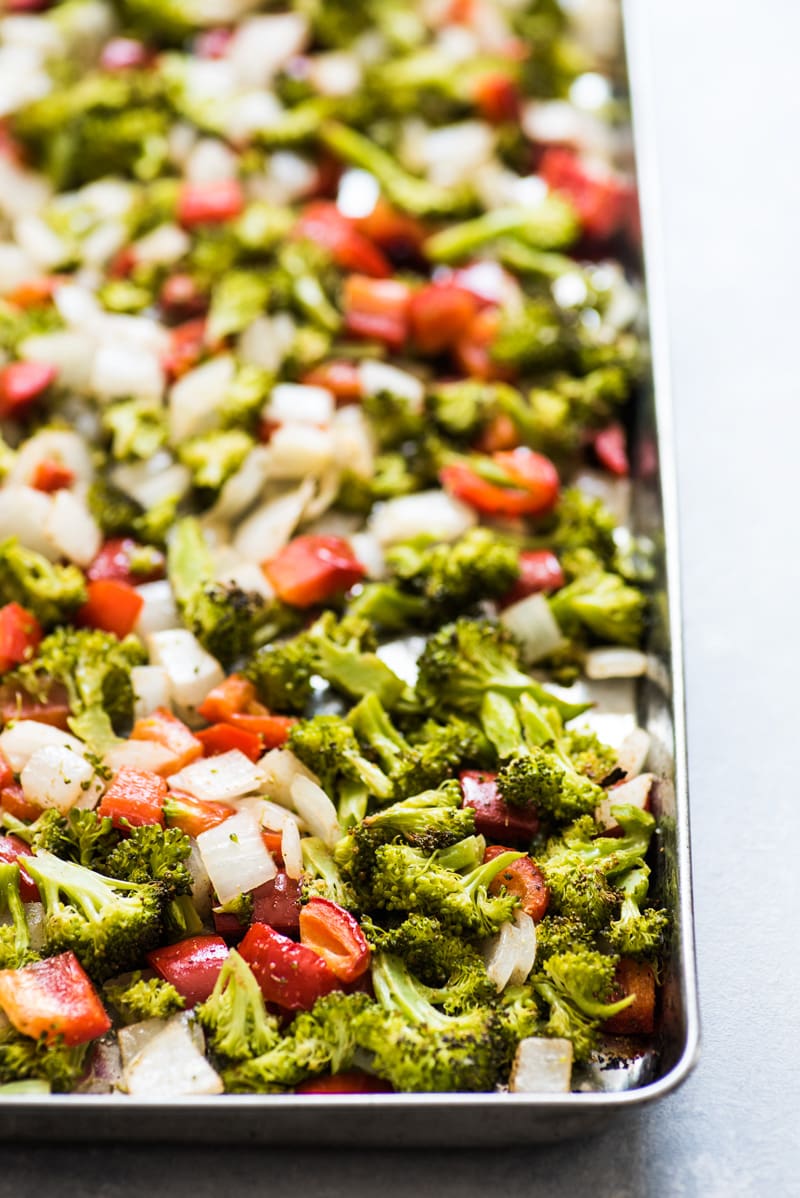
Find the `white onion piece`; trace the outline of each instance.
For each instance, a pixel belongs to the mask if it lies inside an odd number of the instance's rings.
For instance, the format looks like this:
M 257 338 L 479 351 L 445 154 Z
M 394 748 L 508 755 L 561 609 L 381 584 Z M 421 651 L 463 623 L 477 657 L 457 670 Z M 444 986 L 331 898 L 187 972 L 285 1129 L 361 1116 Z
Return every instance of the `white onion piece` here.
M 219 355 L 190 371 L 173 385 L 169 394 L 169 429 L 172 444 L 179 445 L 189 438 L 212 430 L 218 422 L 218 413 L 227 389 L 233 380 L 236 369 L 234 359 L 229 355 Z
M 301 831 L 305 830 L 305 823 L 286 808 L 266 799 L 260 798 L 254 802 L 253 809 L 262 827 L 272 831 L 281 832 L 289 821 L 295 823 Z M 249 803 L 252 800 L 244 800 Z
M 340 470 L 338 464 L 332 462 L 316 482 L 315 494 L 309 499 L 304 510 L 304 520 L 315 520 L 326 512 L 334 502 L 338 493 L 340 478 Z
M 335 443 L 336 462 L 347 463 L 348 469 L 364 478 L 371 479 L 373 474 L 376 448 L 374 435 L 361 407 L 357 405 L 348 405 L 335 412 L 332 425 Z
M 200 918 L 205 920 L 210 919 L 214 902 L 213 895 L 213 887 L 198 846 L 196 840 L 192 839 L 190 853 L 186 864 L 192 879 L 192 887 L 191 894 L 192 902 Z
M 44 908 L 41 902 L 24 903 L 26 918 L 30 940 L 30 947 L 35 952 L 41 951 L 44 947 L 46 941 Z
M 47 202 L 51 193 L 51 187 L 43 176 L 33 172 L 25 170 L 13 162 L 10 155 L 0 156 L 0 209 L 12 219 L 41 209 Z
M 102 544 L 101 530 L 86 506 L 75 494 L 62 488 L 54 496 L 45 524 L 45 534 L 58 554 L 83 567 L 88 566 L 98 553 Z
M 164 776 L 173 771 L 175 763 L 175 753 L 163 745 L 153 741 L 130 739 L 113 747 L 104 754 L 104 764 L 114 772 L 124 767 L 137 770 L 148 771 Z
M 280 367 L 295 338 L 296 329 L 293 319 L 286 313 L 278 313 L 273 316 L 260 315 L 243 331 L 238 346 L 240 359 L 244 362 L 258 366 L 271 373 L 276 373 Z
M 645 773 L 610 789 L 598 805 L 595 811 L 595 821 L 608 831 L 619 826 L 611 811 L 612 807 L 620 805 L 631 805 L 646 811 L 649 806 L 651 792 L 655 777 L 649 773 Z
M 20 779 L 24 795 L 27 800 L 43 808 L 54 808 L 64 814 L 82 799 L 90 799 L 93 807 L 104 789 L 96 778 L 93 768 L 82 755 L 69 748 L 53 744 L 37 749 L 30 757 L 22 770 Z
M 49 272 L 68 261 L 71 255 L 69 247 L 65 241 L 55 233 L 45 221 L 36 215 L 31 214 L 18 218 L 14 223 L 13 230 L 15 240 L 20 246 L 35 262 L 42 271 Z
M 349 537 L 350 543 L 355 555 L 365 568 L 369 580 L 379 580 L 387 577 L 387 570 L 385 558 L 380 544 L 374 534 L 367 532 L 355 533 Z
M 191 240 L 188 234 L 176 224 L 166 223 L 157 227 L 133 244 L 136 263 L 147 265 L 171 265 L 180 260 L 187 252 L 191 245 Z
M 378 506 L 369 521 L 368 528 L 384 546 L 426 534 L 438 541 L 451 542 L 456 540 L 477 523 L 477 518 L 473 509 L 441 490 L 420 492 L 394 499 Z
M 468 120 L 462 122 L 429 130 L 418 140 L 417 151 L 421 164 L 430 180 L 439 186 L 450 187 L 472 180 L 492 158 L 496 135 L 486 123 L 475 120 Z
M 181 712 L 191 714 L 203 700 L 210 690 L 224 680 L 225 674 L 218 661 L 203 648 L 191 632 L 181 629 L 174 629 L 150 634 L 146 639 L 147 646 L 152 664 L 162 666 L 169 676 L 172 701 Z
M 89 333 L 70 329 L 27 337 L 19 346 L 19 356 L 26 360 L 45 362 L 57 368 L 59 372 L 59 380 L 64 386 L 83 391 L 88 389 L 92 373 L 96 342 Z
M 335 399 L 332 392 L 325 387 L 287 383 L 281 383 L 272 389 L 269 401 L 263 412 L 264 418 L 280 423 L 303 423 L 315 425 L 329 424 L 335 411 Z
M 140 637 L 145 638 L 150 634 L 179 628 L 181 623 L 170 583 L 166 580 L 158 580 L 141 584 L 136 589 L 143 602 L 134 630 Z
M 0 542 L 10 537 L 16 537 L 22 545 L 53 561 L 57 559 L 58 553 L 45 531 L 53 501 L 51 496 L 28 486 L 8 485 L 0 489 Z
M 139 1097 L 164 1098 L 180 1096 L 218 1094 L 224 1091 L 223 1081 L 196 1046 L 186 1022 L 171 1019 L 162 1030 L 152 1037 L 125 1068 L 124 1075 L 128 1094 Z
M 543 594 L 532 594 L 510 605 L 501 612 L 500 621 L 516 638 L 521 644 L 523 660 L 532 664 L 551 654 L 563 642 L 563 634 L 551 610 L 546 598 Z
M 239 527 L 234 538 L 234 547 L 244 558 L 257 562 L 263 561 L 273 556 L 286 544 L 302 517 L 307 504 L 314 493 L 314 483 L 307 479 L 298 487 L 268 500 L 255 510 Z
M 318 836 L 330 849 L 340 840 L 342 834 L 335 806 L 329 797 L 317 783 L 300 775 L 292 783 L 290 793 L 291 801 L 296 811 L 305 821 L 312 835 Z
M 217 573 L 217 581 L 227 586 L 237 588 L 248 593 L 259 595 L 267 601 L 273 599 L 275 593 L 259 566 L 253 562 L 247 561 L 242 561 L 234 565 L 222 570 Z
M 191 151 L 185 164 L 184 172 L 187 180 L 200 184 L 235 178 L 238 172 L 238 159 L 222 141 L 207 136 L 196 142 Z
M 0 242 L 0 296 L 12 292 L 20 286 L 27 283 L 38 273 L 38 269 L 32 258 L 19 247 L 11 243 L 5 242 Z
M 358 368 L 362 391 L 367 396 L 377 396 L 384 393 L 404 399 L 417 411 L 421 411 L 424 400 L 424 386 L 421 380 L 411 373 L 377 360 L 363 360 Z
M 90 455 L 84 438 L 69 430 L 48 428 L 34 434 L 23 443 L 7 476 L 7 484 L 29 484 L 39 464 L 46 460 L 55 460 L 67 467 L 75 477 L 73 487 L 84 489 L 90 485 L 94 472 Z
M 237 472 L 225 482 L 216 501 L 204 518 L 204 523 L 224 522 L 236 520 L 255 502 L 263 490 L 268 471 L 269 452 L 267 447 L 259 445 L 252 449 Z
M 285 872 L 291 879 L 299 879 L 303 872 L 303 865 L 300 832 L 296 821 L 290 817 L 283 826 L 281 841 L 281 855 L 283 859 Z
M 116 341 L 100 345 L 94 359 L 89 385 L 90 389 L 101 402 L 132 396 L 160 401 L 164 389 L 165 379 L 163 369 L 156 354 L 137 345 Z
M 117 466 L 112 472 L 112 481 L 124 491 L 147 509 L 174 497 L 180 499 L 187 493 L 191 485 L 191 474 L 185 466 L 172 460 L 168 453 L 159 453 L 148 462 L 141 462 Z
M 571 1041 L 565 1039 L 542 1037 L 528 1037 L 519 1043 L 512 1068 L 509 1090 L 516 1093 L 568 1093 L 571 1088 L 571 1082 L 573 1051 Z
M 536 955 L 536 929 L 533 919 L 523 911 L 516 910 L 512 921 L 506 922 L 495 935 L 484 942 L 482 950 L 488 973 L 500 992 L 508 985 L 520 985 L 525 982 L 533 967 Z
M 270 157 L 266 176 L 257 176 L 255 180 L 258 184 L 257 196 L 277 205 L 289 204 L 315 190 L 320 175 L 315 164 L 290 151 L 278 151 Z
M 278 869 L 265 845 L 258 822 L 248 811 L 240 811 L 222 823 L 200 834 L 197 838 L 198 847 L 212 884 L 221 904 L 228 903 L 242 893 L 247 893 L 275 877 Z
M 136 1057 L 167 1025 L 167 1020 L 154 1018 L 137 1022 L 119 1030 L 118 1039 L 123 1067 L 133 1062 Z
M 600 499 L 607 507 L 618 523 L 627 524 L 630 515 L 631 499 L 631 490 L 630 479 L 622 478 L 613 478 L 601 472 L 587 469 L 580 472 L 573 482 L 575 486 L 590 497 Z
M 69 733 L 39 721 L 22 719 L 9 725 L 0 733 L 0 752 L 5 757 L 15 774 L 20 774 L 34 753 L 49 746 L 68 750 L 82 758 L 85 748 L 84 744 L 76 737 Z
M 308 39 L 309 29 L 307 18 L 298 13 L 255 16 L 242 22 L 231 41 L 226 56 L 239 84 L 245 87 L 264 87 L 277 72 L 291 59 L 302 52 Z
M 617 752 L 617 766 L 625 772 L 631 780 L 641 773 L 644 768 L 649 753 L 651 742 L 650 734 L 641 728 L 636 727 L 624 739 Z
M 305 424 L 292 423 L 282 425 L 273 434 L 269 443 L 270 458 L 269 463 L 270 474 L 275 479 L 290 480 L 321 476 L 334 459 L 335 446 L 332 434 L 329 430 Z
M 264 787 L 273 801 L 287 807 L 293 807 L 292 792 L 292 785 L 299 776 L 314 782 L 318 780 L 290 750 L 277 748 L 269 751 L 257 762 L 264 779 Z
M 647 656 L 639 650 L 614 646 L 591 649 L 587 654 L 585 661 L 585 673 L 588 678 L 594 680 L 602 680 L 616 678 L 632 678 L 644 676 L 647 669 Z
M 148 716 L 158 708 L 170 708 L 170 681 L 166 670 L 158 666 L 136 666 L 131 669 L 131 678 L 134 694 L 134 720 Z
M 343 52 L 330 52 L 311 56 L 309 60 L 309 77 L 312 87 L 321 95 L 333 97 L 342 97 L 352 95 L 359 87 L 362 76 L 361 66 L 356 56 Z
M 237 748 L 232 750 L 193 762 L 168 779 L 170 787 L 186 792 L 203 801 L 229 801 L 251 793 L 259 788 L 263 782 L 262 774 L 249 758 Z

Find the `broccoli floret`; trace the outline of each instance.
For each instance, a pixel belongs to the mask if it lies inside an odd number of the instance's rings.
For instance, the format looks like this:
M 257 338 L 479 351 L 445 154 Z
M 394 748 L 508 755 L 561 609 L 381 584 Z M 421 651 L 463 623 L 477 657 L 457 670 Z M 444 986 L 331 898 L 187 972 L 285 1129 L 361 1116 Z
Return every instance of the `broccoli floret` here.
M 586 926 L 578 915 L 572 914 L 561 915 L 547 914 L 537 925 L 537 941 L 536 960 L 539 965 L 552 955 L 583 948 L 596 948 L 594 934 Z
M 378 927 L 368 918 L 362 919 L 362 928 L 374 952 L 400 957 L 423 986 L 426 997 L 450 1015 L 472 1007 L 493 1001 L 497 994 L 496 986 L 488 975 L 484 961 L 478 950 L 431 917 L 415 913 L 410 915 L 396 928 L 385 930 Z
M 502 767 L 497 776 L 498 790 L 505 801 L 515 806 L 534 806 L 540 814 L 556 822 L 565 822 L 593 812 L 604 796 L 602 789 L 577 772 L 552 749 L 533 747 L 529 754 L 513 758 Z
M 328 1072 L 337 1072 L 351 1064 L 357 1047 L 356 1032 L 361 1015 L 373 1005 L 365 994 L 335 992 L 318 1000 L 310 1011 L 298 1014 L 286 1035 L 264 1053 L 225 1070 L 222 1075 L 227 1091 L 234 1092 L 278 1092 L 297 1085 L 308 1077 Z
M 423 436 L 425 429 L 425 417 L 420 405 L 403 396 L 384 391 L 363 396 L 362 407 L 374 431 L 381 450 L 396 450 L 407 442 L 417 441 Z
M 364 620 L 347 616 L 338 622 L 333 612 L 327 611 L 319 618 L 306 634 L 313 657 L 313 670 L 337 690 L 350 697 L 357 699 L 369 694 L 375 694 L 387 709 L 393 708 L 406 692 L 406 685 L 372 650 L 374 631 Z
M 575 769 L 593 782 L 600 784 L 611 775 L 617 764 L 618 754 L 613 747 L 603 742 L 592 732 L 586 729 L 564 730 L 561 739 L 562 747 L 569 757 Z
M 314 672 L 313 658 L 307 636 L 301 634 L 295 638 L 263 646 L 249 660 L 245 669 L 246 676 L 255 685 L 259 698 L 270 710 L 301 714 L 306 709 L 312 693 L 311 679 Z
M 534 448 L 557 457 L 574 455 L 581 449 L 587 428 L 599 428 L 613 419 L 617 409 L 628 396 L 629 383 L 626 371 L 616 364 L 599 365 L 581 377 L 566 374 L 557 376 L 549 386 L 533 388 L 529 395 L 526 428 L 527 439 Z M 579 342 L 575 339 L 573 347 L 577 365 L 586 366 L 592 365 Z
M 168 546 L 168 574 L 183 621 L 205 648 L 225 666 L 229 667 L 252 651 L 256 632 L 262 620 L 268 616 L 268 610 L 261 595 L 244 591 L 239 588 L 220 584 L 215 581 L 213 559 L 198 522 L 192 518 L 185 518 L 176 525 Z
M 189 837 L 177 828 L 165 828 L 158 825 L 143 825 L 130 829 L 129 834 L 114 847 L 106 859 L 103 872 L 116 879 L 136 883 L 158 882 L 164 885 L 171 895 L 184 895 L 192 892 L 192 877 L 186 863 L 191 851 L 191 843 Z
M 140 460 L 147 461 L 166 443 L 168 431 L 166 409 L 160 404 L 145 399 L 132 399 L 112 403 L 103 410 L 102 417 L 103 428 L 112 436 L 111 454 L 116 461 Z
M 249 966 L 236 950 L 232 949 L 225 961 L 209 998 L 196 1009 L 196 1015 L 208 1034 L 210 1045 L 214 1053 L 232 1062 L 258 1057 L 272 1049 L 279 1041 L 278 1020 L 267 1012 L 260 987 Z
M 636 647 L 641 642 L 647 601 L 641 590 L 626 583 L 621 576 L 599 570 L 593 570 L 560 589 L 549 600 L 551 609 L 564 633 L 571 637 L 585 630 L 594 638 L 603 642 Z
M 392 783 L 378 766 L 363 756 L 357 739 L 350 725 L 341 717 L 330 715 L 319 715 L 310 720 L 301 721 L 292 728 L 288 746 L 320 779 L 323 789 L 338 802 L 339 817 L 343 827 L 364 817 L 371 795 L 383 800 L 392 796 Z
M 58 1041 L 53 1042 L 45 1038 L 33 1039 L 16 1033 L 5 1033 L 0 1041 L 0 1082 L 6 1084 L 33 1079 L 46 1080 L 56 1092 L 71 1092 L 84 1075 L 90 1045 L 84 1044 L 68 1048 Z
M 72 714 L 68 722 L 71 730 L 88 744 L 100 756 L 118 742 L 115 730 L 129 725 L 133 718 L 134 695 L 130 669 L 147 661 L 146 651 L 136 637 L 129 636 L 122 640 L 109 633 L 98 630 L 59 628 L 42 641 L 35 659 L 18 670 L 16 677 L 32 695 L 57 681 L 66 687 Z
M 104 870 L 108 855 L 120 840 L 120 835 L 114 828 L 111 820 L 108 816 L 101 817 L 93 811 L 74 809 L 63 815 L 55 809 L 47 809 L 21 834 L 30 844 L 34 852 L 45 851 L 88 868 Z
M 506 544 L 492 530 L 477 528 L 469 531 L 453 545 L 436 544 L 424 536 L 392 547 L 386 554 L 387 563 L 401 587 L 426 599 L 430 621 L 437 623 L 453 617 L 487 599 L 497 598 L 509 592 L 519 574 L 518 555 L 514 548 Z
M 650 869 L 645 865 L 640 865 L 627 872 L 617 883 L 623 898 L 619 917 L 610 924 L 607 934 L 612 947 L 625 956 L 644 957 L 656 957 L 663 946 L 666 931 L 669 925 L 669 913 L 664 909 L 644 907 L 648 894 Z
M 207 335 L 208 342 L 212 344 L 245 329 L 265 309 L 270 290 L 269 282 L 264 273 L 253 270 L 233 270 L 222 277 L 213 289 L 208 316 Z
M 191 471 L 193 484 L 196 488 L 217 493 L 225 482 L 237 471 L 252 448 L 254 443 L 249 434 L 240 429 L 216 430 L 195 437 L 181 445 L 178 450 L 178 458 Z
M 589 816 L 583 816 L 567 828 L 562 837 L 548 843 L 545 852 L 536 858 L 551 892 L 551 904 L 555 914 L 577 914 L 591 929 L 600 929 L 608 923 L 619 907 L 620 895 L 613 885 L 613 880 L 630 869 L 641 864 L 648 848 L 655 821 L 650 814 L 630 805 L 612 807 L 612 813 L 622 829 L 622 835 L 615 837 L 598 836 L 599 828 Z
M 546 250 L 557 250 L 568 246 L 574 239 L 578 231 L 578 224 L 574 210 L 567 201 L 556 195 L 549 195 L 535 205 L 496 208 L 471 220 L 451 226 L 429 237 L 424 247 L 428 259 L 437 262 L 454 262 L 473 255 L 477 251 L 503 237 L 514 235 L 535 248 Z
M 105 982 L 103 988 L 104 997 L 119 1013 L 124 1023 L 128 1024 L 150 1019 L 164 1019 L 185 1008 L 185 1000 L 171 983 L 157 977 L 144 978 L 140 970 L 132 974 Z
M 48 853 L 40 853 L 26 861 L 26 868 L 38 886 L 44 909 L 44 934 L 47 953 L 52 954 L 69 949 L 73 951 L 89 974 L 97 980 L 103 980 L 136 966 L 147 952 L 158 944 L 161 937 L 167 889 L 159 883 L 139 884 L 112 880 L 77 864 L 63 861 Z
M 0 924 L 0 969 L 15 969 L 23 966 L 36 957 L 31 951 L 30 934 L 24 907 L 20 894 L 20 867 L 15 863 L 1 862 L 0 867 L 0 916 L 7 912 L 11 919 L 11 924 Z
M 348 613 L 366 620 L 386 633 L 397 633 L 427 625 L 430 620 L 429 606 L 424 597 L 403 590 L 395 581 L 384 581 L 364 584 L 349 602 L 347 608 Z
M 76 566 L 53 564 L 40 554 L 21 545 L 14 537 L 0 544 L 0 605 L 16 602 L 32 613 L 43 626 L 47 627 L 64 622 L 68 622 L 73 612 L 87 600 L 85 576 Z
M 517 897 L 506 893 L 494 896 L 488 894 L 488 887 L 497 874 L 512 862 L 525 855 L 518 852 L 507 851 L 463 875 L 443 866 L 440 852 L 428 857 L 418 850 L 402 844 L 384 844 L 375 849 L 375 861 L 370 882 L 374 905 L 387 910 L 416 911 L 436 917 L 447 926 L 457 929 L 468 935 L 485 936 L 493 934 L 511 917 L 518 903 Z
M 347 511 L 367 515 L 374 503 L 419 491 L 424 484 L 423 479 L 403 453 L 390 451 L 376 454 L 372 474 L 368 477 L 345 468 L 342 473 L 335 506 Z
M 351 885 L 344 879 L 336 862 L 323 841 L 317 837 L 307 836 L 302 838 L 301 845 L 304 870 L 302 882 L 302 901 L 307 902 L 310 898 L 317 897 L 326 898 L 349 910 L 357 910 L 359 906 L 358 899 Z
M 363 826 L 385 838 L 391 839 L 400 834 L 411 844 L 427 852 L 431 852 L 462 840 L 474 832 L 474 809 L 461 806 L 461 789 L 457 779 L 443 783 L 438 789 L 426 791 L 403 800 L 364 818 Z
M 616 1002 L 608 1002 L 613 991 L 617 958 L 583 947 L 555 954 L 547 959 L 542 970 L 534 976 L 533 983 L 536 994 L 548 1004 L 549 1015 L 543 1029 L 546 1034 L 571 1040 L 576 1061 L 585 1060 L 595 1046 L 598 1030 L 602 1022 L 629 1006 L 634 1000 L 634 995 L 629 995 Z
M 561 555 L 571 555 L 578 551 L 590 551 L 606 570 L 611 568 L 615 562 L 616 544 L 614 537 L 617 522 L 602 500 L 587 495 L 576 487 L 563 489 L 552 515 L 552 529 L 542 535 L 541 543 L 553 549 Z

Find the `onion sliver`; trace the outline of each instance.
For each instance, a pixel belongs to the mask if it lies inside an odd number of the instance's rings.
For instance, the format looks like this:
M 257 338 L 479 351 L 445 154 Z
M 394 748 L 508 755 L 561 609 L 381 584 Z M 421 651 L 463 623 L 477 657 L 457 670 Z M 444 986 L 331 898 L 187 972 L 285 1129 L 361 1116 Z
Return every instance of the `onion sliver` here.
M 563 634 L 551 610 L 546 597 L 542 594 L 533 594 L 522 599 L 506 608 L 500 615 L 500 621 L 515 637 L 520 643 L 524 660 L 532 664 L 547 656 L 556 650 L 563 640 Z
M 265 845 L 258 822 L 249 812 L 241 811 L 214 827 L 200 834 L 197 841 L 204 865 L 221 904 L 229 902 L 241 894 L 249 892 L 275 877 L 278 869 Z
M 263 785 L 263 775 L 248 757 L 237 748 L 226 752 L 193 762 L 168 779 L 172 788 L 186 792 L 203 801 L 230 801 L 253 792 Z
M 327 795 L 318 784 L 303 776 L 297 776 L 291 786 L 291 798 L 294 808 L 307 824 L 312 835 L 318 836 L 328 848 L 334 847 L 342 835 L 335 806 Z

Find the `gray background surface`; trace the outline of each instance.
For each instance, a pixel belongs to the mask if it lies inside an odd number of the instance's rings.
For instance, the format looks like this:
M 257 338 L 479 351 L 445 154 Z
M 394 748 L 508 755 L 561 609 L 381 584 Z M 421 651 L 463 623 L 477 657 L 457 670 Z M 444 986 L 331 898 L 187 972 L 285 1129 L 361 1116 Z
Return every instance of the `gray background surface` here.
M 211 1148 L 2 1146 L 0 1194 L 22 1198 L 145 1195 L 195 1196 L 264 1194 L 395 1198 L 400 1194 L 558 1198 L 586 1194 L 598 1198 L 800 1196 L 800 1041 L 798 944 L 797 645 L 798 582 L 797 519 L 800 377 L 798 373 L 800 172 L 798 155 L 800 7 L 794 0 L 642 0 L 653 50 L 656 129 L 667 251 L 667 283 L 678 444 L 697 929 L 704 1037 L 702 1063 L 682 1090 L 651 1109 L 619 1119 L 609 1130 L 583 1143 L 499 1153 L 228 1150 Z M 91 1127 L 75 1127 L 76 1138 L 91 1135 Z

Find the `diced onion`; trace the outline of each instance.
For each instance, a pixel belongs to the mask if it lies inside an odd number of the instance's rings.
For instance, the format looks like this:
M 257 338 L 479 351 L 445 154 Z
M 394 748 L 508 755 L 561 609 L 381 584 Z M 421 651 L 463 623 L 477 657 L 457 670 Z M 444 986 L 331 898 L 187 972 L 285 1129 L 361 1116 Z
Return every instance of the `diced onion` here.
M 329 424 L 335 411 L 335 400 L 332 392 L 325 387 L 287 383 L 282 383 L 272 389 L 269 402 L 263 411 L 264 418 L 280 423 L 300 423 L 316 425 Z
M 361 362 L 359 369 L 359 377 L 363 393 L 368 396 L 376 396 L 384 393 L 406 400 L 417 412 L 421 410 L 424 399 L 424 385 L 417 376 L 381 361 L 368 359 Z
M 180 620 L 170 583 L 166 580 L 158 580 L 148 583 L 143 583 L 135 589 L 144 602 L 139 614 L 135 627 L 136 632 L 142 639 L 153 633 L 179 628 Z
M 217 581 L 230 587 L 234 587 L 246 592 L 259 595 L 268 601 L 274 598 L 274 592 L 259 566 L 250 561 L 241 561 L 235 565 L 227 567 L 217 573 Z
M 626 782 L 614 787 L 608 791 L 595 810 L 595 821 L 608 830 L 619 826 L 612 813 L 612 807 L 624 805 L 631 805 L 646 811 L 649 805 L 651 792 L 655 777 L 648 772 L 637 776 Z
M 602 680 L 614 678 L 632 678 L 644 676 L 647 669 L 647 656 L 639 650 L 614 646 L 591 649 L 587 654 L 585 661 L 585 673 L 588 678 L 594 680 Z
M 264 487 L 269 457 L 269 452 L 266 446 L 260 445 L 250 451 L 239 470 L 225 482 L 216 501 L 206 514 L 204 522 L 231 521 L 239 518 L 258 498 Z
M 0 735 L 0 751 L 7 761 L 15 774 L 20 774 L 34 753 L 47 747 L 56 747 L 67 750 L 82 757 L 86 747 L 78 738 L 51 725 L 37 721 L 24 719 L 15 722 L 5 728 Z
M 351 546 L 356 557 L 366 569 L 367 577 L 371 580 L 379 580 L 385 578 L 387 574 L 386 561 L 380 544 L 376 537 L 370 532 L 355 533 L 349 537 Z
M 516 638 L 521 644 L 523 660 L 532 664 L 551 654 L 563 642 L 563 634 L 551 610 L 546 598 L 543 594 L 532 594 L 510 605 L 501 612 L 500 621 Z
M 169 778 L 169 783 L 174 789 L 184 791 L 203 801 L 229 801 L 251 793 L 263 784 L 263 775 L 249 758 L 237 748 L 232 750 L 193 762 Z
M 512 1069 L 509 1088 L 512 1093 L 568 1093 L 571 1088 L 573 1051 L 571 1041 L 559 1038 L 529 1037 L 519 1042 Z
M 59 380 L 64 386 L 83 391 L 89 388 L 96 348 L 95 338 L 86 332 L 75 329 L 66 329 L 28 337 L 19 345 L 19 356 L 26 360 L 45 362 L 57 368 L 59 372 Z
M 618 749 L 617 758 L 617 766 L 625 771 L 630 780 L 640 774 L 644 767 L 649 753 L 651 741 L 650 734 L 638 726 L 627 735 Z
M 316 778 L 290 750 L 277 748 L 269 751 L 259 760 L 258 765 L 264 778 L 264 787 L 272 800 L 287 807 L 293 807 L 292 792 L 292 785 L 298 777 L 303 777 L 316 783 Z
M 137 264 L 150 265 L 171 265 L 180 260 L 187 252 L 191 244 L 190 236 L 176 224 L 166 223 L 158 226 L 135 243 L 133 247 Z
M 302 52 L 308 39 L 309 28 L 307 19 L 300 12 L 255 16 L 242 22 L 235 34 L 228 49 L 227 60 L 233 68 L 238 82 L 245 87 L 265 87 L 273 76 L 291 59 Z
M 103 788 L 96 778 L 92 767 L 84 756 L 67 747 L 51 744 L 37 749 L 30 757 L 22 770 L 20 779 L 25 799 L 43 808 L 54 808 L 65 814 L 81 800 L 89 800 L 80 806 L 95 805 Z
M 197 841 L 202 859 L 220 903 L 224 905 L 243 893 L 247 893 L 275 877 L 277 868 L 264 842 L 259 824 L 252 814 L 246 811 L 241 811 L 198 836 Z
M 334 847 L 342 835 L 335 806 L 327 795 L 317 783 L 299 775 L 292 783 L 290 792 L 292 804 L 297 812 L 305 821 L 312 835 L 318 836 L 330 848 Z
M 172 386 L 169 396 L 169 423 L 171 444 L 179 445 L 189 438 L 212 430 L 218 422 L 218 413 L 226 392 L 234 377 L 235 371 L 234 359 L 229 355 L 219 355 L 190 371 Z
M 104 764 L 113 772 L 125 767 L 137 770 L 149 771 L 163 776 L 174 768 L 175 756 L 173 751 L 154 741 L 130 739 L 112 747 L 104 755 Z
M 148 716 L 158 708 L 170 708 L 170 681 L 166 670 L 158 666 L 136 666 L 131 669 L 131 679 L 134 695 L 134 720 Z
M 302 517 L 307 504 L 314 493 L 314 483 L 308 478 L 297 488 L 269 499 L 259 507 L 239 526 L 234 539 L 234 547 L 244 558 L 257 562 L 263 561 L 273 556 L 286 544 Z
M 355 56 L 341 51 L 313 55 L 310 59 L 310 81 L 315 90 L 325 96 L 338 97 L 351 95 L 358 89 L 362 75 L 360 63 Z
M 147 463 L 142 462 L 120 465 L 112 471 L 112 481 L 124 491 L 147 509 L 171 498 L 181 499 L 187 492 L 191 484 L 191 474 L 185 466 L 176 462 L 171 464 L 171 459 L 169 453 L 159 453 Z
M 421 492 L 396 498 L 378 506 L 369 521 L 369 529 L 377 538 L 381 545 L 389 545 L 425 534 L 438 541 L 449 542 L 455 541 L 478 521 L 473 509 L 442 491 L 436 490 Z
M 192 902 L 199 916 L 205 920 L 210 919 L 214 902 L 213 895 L 213 887 L 196 840 L 191 840 L 191 850 L 186 864 L 192 879 L 192 887 L 191 894 Z
M 299 879 L 303 871 L 303 865 L 300 832 L 296 821 L 290 817 L 283 826 L 281 841 L 281 855 L 283 859 L 285 871 L 290 878 Z
M 11 243 L 5 242 L 0 242 L 0 296 L 14 291 L 21 285 L 26 283 L 38 273 L 38 269 L 30 256 L 19 247 Z
M 45 533 L 58 554 L 83 567 L 88 566 L 98 553 L 102 544 L 102 532 L 83 501 L 69 490 L 61 489 L 55 494 L 45 522 Z
M 191 632 L 181 629 L 174 629 L 150 634 L 146 641 L 152 664 L 162 666 L 169 676 L 172 700 L 181 713 L 191 715 L 212 688 L 224 680 L 225 674 L 218 661 L 203 648 Z
M 273 434 L 269 443 L 270 458 L 269 463 L 270 474 L 274 479 L 289 480 L 321 476 L 334 459 L 335 444 L 330 430 L 307 424 L 292 423 L 282 425 Z
M 200 139 L 193 147 L 185 164 L 185 177 L 193 183 L 201 184 L 235 178 L 238 172 L 238 158 L 221 140 L 209 137 Z
M 223 1093 L 224 1088 L 222 1080 L 196 1045 L 187 1024 L 181 1019 L 173 1019 L 152 1036 L 125 1067 L 124 1076 L 128 1093 L 137 1097 L 160 1098 Z
M 119 1030 L 118 1039 L 123 1067 L 129 1065 L 160 1032 L 164 1030 L 167 1025 L 167 1020 L 154 1018 L 137 1022 Z
M 8 485 L 0 489 L 0 542 L 10 537 L 16 537 L 23 546 L 41 554 L 50 560 L 57 560 L 58 552 L 45 531 L 53 501 L 52 496 L 28 486 Z
M 296 331 L 294 322 L 288 313 L 278 313 L 272 316 L 262 315 L 256 318 L 244 331 L 239 340 L 239 355 L 243 361 L 260 367 L 272 373 L 277 372 L 294 340 Z
M 520 985 L 525 982 L 534 965 L 536 953 L 536 931 L 533 919 L 523 911 L 518 910 L 514 914 L 514 919 L 504 924 L 496 935 L 484 942 L 483 954 L 488 974 L 500 992 L 508 985 Z
M 88 488 L 94 473 L 90 455 L 85 439 L 72 430 L 47 428 L 36 433 L 23 443 L 7 476 L 7 483 L 25 485 L 31 481 L 38 465 L 48 459 L 60 462 L 72 472 L 75 481 L 73 485 L 83 489 Z

